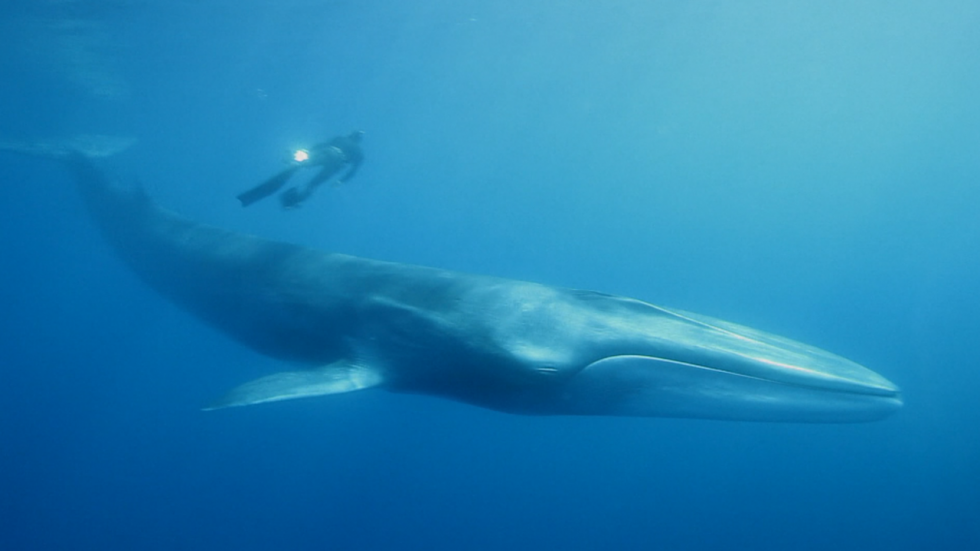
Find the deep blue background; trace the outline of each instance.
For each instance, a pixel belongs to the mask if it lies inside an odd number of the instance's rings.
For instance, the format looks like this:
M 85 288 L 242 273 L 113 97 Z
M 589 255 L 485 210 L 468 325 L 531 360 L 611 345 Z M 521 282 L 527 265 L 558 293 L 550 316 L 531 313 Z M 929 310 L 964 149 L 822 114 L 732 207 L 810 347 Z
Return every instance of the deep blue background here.
M 0 12 L 0 140 L 64 139 L 80 133 L 129 135 L 140 141 L 106 163 L 123 181 L 140 181 L 158 201 L 201 221 L 339 252 L 630 295 L 783 334 L 860 361 L 903 387 L 908 405 L 888 421 L 859 425 L 800 425 L 652 419 L 518 417 L 428 398 L 370 392 L 206 413 L 198 409 L 233 386 L 280 367 L 226 340 L 145 289 L 101 243 L 60 167 L 3 153 L 0 160 L 0 549 L 658 549 L 980 549 L 980 160 L 980 5 L 970 0 L 743 2 L 529 0 L 93 2 L 47 0 Z M 280 212 L 272 201 L 242 211 L 233 195 L 279 169 L 286 150 L 356 128 L 366 129 L 367 164 L 352 185 L 323 191 L 299 212 Z

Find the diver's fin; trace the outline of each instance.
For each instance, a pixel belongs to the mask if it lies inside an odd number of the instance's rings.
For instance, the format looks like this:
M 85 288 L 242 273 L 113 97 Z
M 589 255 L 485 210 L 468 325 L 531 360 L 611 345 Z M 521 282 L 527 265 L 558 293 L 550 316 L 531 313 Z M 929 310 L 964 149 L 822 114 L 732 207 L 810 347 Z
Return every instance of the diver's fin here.
M 299 165 L 289 167 L 266 180 L 254 187 L 236 196 L 244 208 L 258 201 L 275 193 L 284 187 L 290 178 L 299 168 Z
M 281 372 L 254 380 L 237 387 L 221 398 L 204 409 L 209 410 L 300 398 L 343 393 L 379 386 L 383 381 L 383 377 L 374 369 L 341 361 L 320 368 L 300 371 Z

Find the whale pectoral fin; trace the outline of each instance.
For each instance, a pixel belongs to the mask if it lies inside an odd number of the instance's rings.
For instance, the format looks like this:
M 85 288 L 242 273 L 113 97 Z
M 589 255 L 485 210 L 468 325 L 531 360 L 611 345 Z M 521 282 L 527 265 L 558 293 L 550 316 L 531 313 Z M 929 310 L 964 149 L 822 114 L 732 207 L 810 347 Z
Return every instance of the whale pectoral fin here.
M 309 370 L 282 372 L 260 378 L 236 387 L 224 396 L 204 409 L 210 410 L 300 398 L 344 393 L 373 387 L 383 383 L 383 378 L 380 373 L 371 368 L 342 361 L 319 368 Z

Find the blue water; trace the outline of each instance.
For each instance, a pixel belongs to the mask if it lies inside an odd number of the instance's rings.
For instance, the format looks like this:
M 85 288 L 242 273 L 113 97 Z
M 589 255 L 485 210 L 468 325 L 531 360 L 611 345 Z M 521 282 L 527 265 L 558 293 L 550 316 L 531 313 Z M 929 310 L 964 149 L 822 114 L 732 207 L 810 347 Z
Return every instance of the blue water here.
M 764 329 L 828 349 L 868 366 L 903 387 L 907 406 L 886 421 L 853 425 L 808 425 L 657 419 L 522 417 L 434 399 L 373 391 L 213 412 L 199 410 L 231 387 L 282 367 L 229 341 L 147 290 L 112 254 L 91 225 L 63 169 L 39 160 L 0 155 L 0 549 L 144 550 L 483 549 L 843 550 L 980 549 L 980 188 L 980 4 L 971 1 L 733 2 L 531 0 L 99 2 L 41 0 L 0 11 L 0 140 L 64 139 L 84 132 L 135 137 L 135 146 L 103 163 L 122 181 L 139 182 L 161 203 L 200 221 L 332 251 L 627 295 Z M 233 196 L 281 168 L 286 151 L 363 128 L 367 163 L 351 185 L 321 191 L 301 210 L 284 213 L 271 201 L 243 210 Z

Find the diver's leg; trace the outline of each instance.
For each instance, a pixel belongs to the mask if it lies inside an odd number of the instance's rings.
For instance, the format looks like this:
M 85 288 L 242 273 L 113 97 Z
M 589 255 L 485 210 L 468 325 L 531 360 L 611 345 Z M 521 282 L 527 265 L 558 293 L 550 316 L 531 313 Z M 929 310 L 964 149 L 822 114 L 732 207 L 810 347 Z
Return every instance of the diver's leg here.
M 289 167 L 253 188 L 242 193 L 237 196 L 243 206 L 247 206 L 279 191 L 287 182 L 294 173 L 300 167 Z
M 307 188 L 302 189 L 297 186 L 288 189 L 279 195 L 281 205 L 285 209 L 297 208 L 310 194 Z
M 317 187 L 330 179 L 337 171 L 337 167 L 332 165 L 325 167 L 312 178 L 306 185 L 308 191 L 307 196 L 311 195 L 315 189 Z
M 336 167 L 332 166 L 326 166 L 319 172 L 308 182 L 302 187 L 298 186 L 287 190 L 280 195 L 280 200 L 283 207 L 288 209 L 296 207 L 311 196 L 317 187 L 332 177 L 336 171 Z

